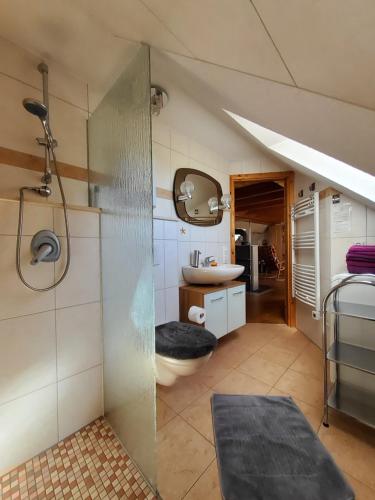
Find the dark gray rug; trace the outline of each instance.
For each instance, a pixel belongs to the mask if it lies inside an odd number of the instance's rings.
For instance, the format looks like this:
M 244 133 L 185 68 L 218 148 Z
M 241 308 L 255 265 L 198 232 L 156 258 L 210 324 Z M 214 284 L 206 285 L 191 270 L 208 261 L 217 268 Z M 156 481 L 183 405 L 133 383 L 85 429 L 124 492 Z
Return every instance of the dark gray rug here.
M 211 401 L 218 466 L 223 498 L 227 500 L 352 500 L 356 497 L 333 460 L 295 403 L 290 397 L 221 395 L 214 394 Z

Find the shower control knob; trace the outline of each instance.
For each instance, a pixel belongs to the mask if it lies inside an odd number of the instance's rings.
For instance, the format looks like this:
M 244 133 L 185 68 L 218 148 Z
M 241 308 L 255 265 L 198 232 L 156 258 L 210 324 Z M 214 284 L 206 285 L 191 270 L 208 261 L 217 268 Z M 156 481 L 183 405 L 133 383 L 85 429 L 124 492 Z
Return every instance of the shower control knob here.
M 35 234 L 31 242 L 31 250 L 33 255 L 33 259 L 31 261 L 31 265 L 35 265 L 41 262 L 54 262 L 58 260 L 60 256 L 61 252 L 61 247 L 60 242 L 56 234 L 49 230 L 42 230 Z

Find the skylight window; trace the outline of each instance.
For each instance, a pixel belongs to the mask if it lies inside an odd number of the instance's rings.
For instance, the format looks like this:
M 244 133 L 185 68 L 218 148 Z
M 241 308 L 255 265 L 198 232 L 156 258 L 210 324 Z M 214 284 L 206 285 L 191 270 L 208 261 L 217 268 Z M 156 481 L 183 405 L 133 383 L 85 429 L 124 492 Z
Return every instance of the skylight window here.
M 225 112 L 255 138 L 271 151 L 291 162 L 300 166 L 318 175 L 363 197 L 375 203 L 375 177 L 361 170 L 314 149 L 259 125 L 245 118 L 224 109 Z

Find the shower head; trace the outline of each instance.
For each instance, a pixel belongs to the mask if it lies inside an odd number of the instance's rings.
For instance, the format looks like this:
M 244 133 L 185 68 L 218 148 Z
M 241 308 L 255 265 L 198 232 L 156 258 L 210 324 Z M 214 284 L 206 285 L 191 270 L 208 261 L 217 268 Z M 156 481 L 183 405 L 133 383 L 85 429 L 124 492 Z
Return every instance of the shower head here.
M 46 120 L 48 115 L 48 110 L 46 106 L 38 100 L 30 98 L 26 98 L 24 99 L 23 100 L 23 105 L 26 110 L 32 114 L 36 116 L 41 120 Z
M 35 99 L 29 98 L 25 98 L 23 101 L 23 105 L 26 110 L 39 118 L 41 122 L 47 139 L 50 147 L 53 149 L 57 144 L 52 135 L 49 124 L 48 119 L 48 109 L 46 105 Z

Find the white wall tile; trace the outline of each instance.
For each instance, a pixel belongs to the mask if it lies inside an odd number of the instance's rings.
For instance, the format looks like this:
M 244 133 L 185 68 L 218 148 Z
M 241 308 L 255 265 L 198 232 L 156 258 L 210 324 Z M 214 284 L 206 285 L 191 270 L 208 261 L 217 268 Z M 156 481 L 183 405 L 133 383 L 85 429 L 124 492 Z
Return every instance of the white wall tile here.
M 155 290 L 165 289 L 165 268 L 164 259 L 165 253 L 164 244 L 164 240 L 154 240 L 154 264 L 153 268 L 154 286 Z
M 0 319 L 3 319 L 46 311 L 54 308 L 54 292 L 52 291 L 42 293 L 33 291 L 26 288 L 20 280 L 16 271 L 15 257 L 16 253 L 16 236 L 0 236 L 1 259 L 0 260 Z M 26 236 L 22 238 L 21 255 L 21 263 L 25 279 L 35 287 L 44 287 L 49 285 L 54 282 L 53 263 L 43 263 L 31 267 L 30 262 L 32 255 L 30 250 L 31 236 Z
M 183 281 L 182 267 L 190 265 L 191 250 L 190 246 L 190 242 L 188 240 L 187 242 L 179 241 L 178 244 L 178 263 L 179 277 L 179 281 Z
M 155 293 L 155 325 L 159 325 L 162 324 L 166 322 L 166 314 L 165 297 L 165 293 L 164 289 L 162 290 L 157 290 Z
M 177 224 L 177 237 L 179 241 L 190 241 L 191 237 L 191 225 L 184 222 L 178 219 Z
M 161 198 L 157 198 L 156 201 L 156 205 L 153 213 L 155 217 L 170 217 L 175 216 L 173 203 L 172 200 Z
M 170 131 L 169 127 L 165 125 L 161 122 L 159 117 L 154 117 L 153 115 L 152 120 L 152 140 L 170 149 L 171 142 Z
M 156 185 L 157 187 L 162 188 L 169 190 L 172 190 L 171 180 L 171 176 L 170 149 L 167 148 L 157 143 L 153 143 L 152 151 L 153 155 L 153 169 Z
M 153 219 L 153 238 L 156 239 L 164 239 L 164 221 L 159 219 Z
M 95 238 L 71 238 L 71 253 L 72 257 L 69 271 L 63 282 L 56 288 L 56 307 L 59 308 L 87 303 L 100 301 L 100 267 L 99 240 Z M 61 238 L 62 242 L 62 256 L 56 264 L 55 269 L 55 274 L 57 279 L 61 274 L 65 265 L 66 247 L 66 243 L 65 238 Z
M 196 242 L 202 242 L 206 241 L 206 228 L 200 226 L 196 226 L 192 225 L 190 231 L 190 240 Z
M 56 356 L 55 333 L 55 311 L 51 311 L 33 315 L 0 321 L 0 404 L 18 398 L 52 383 L 56 381 Z
M 102 367 L 98 366 L 58 382 L 58 410 L 59 432 L 59 440 L 63 439 L 77 430 L 86 424 L 94 420 L 103 414 L 102 372 Z
M 99 214 L 86 211 L 72 210 L 68 210 L 68 219 L 70 235 L 73 237 L 99 237 Z M 57 209 L 53 209 L 54 221 L 54 230 L 58 236 L 66 236 L 65 227 L 64 213 L 62 209 Z
M 172 186 L 173 184 L 174 178 L 176 170 L 180 169 L 181 168 L 187 168 L 189 167 L 189 163 L 190 161 L 188 157 L 176 151 L 172 150 L 171 153 L 171 176 Z
M 215 258 L 220 260 L 218 243 L 208 242 L 207 241 L 205 250 L 206 252 L 206 257 L 209 256 L 214 256 Z
M 171 149 L 178 152 L 184 154 L 182 155 L 188 156 L 189 152 L 189 138 L 173 130 L 171 132 Z
M 205 241 L 208 242 L 218 242 L 219 230 L 218 226 L 214 226 L 212 227 L 207 227 L 205 233 Z
M 165 256 L 164 263 L 165 271 L 164 269 L 165 277 L 165 287 L 168 288 L 173 287 L 178 285 L 179 278 L 178 267 L 178 261 L 177 240 L 165 240 Z
M 56 310 L 57 357 L 57 371 L 59 380 L 73 375 L 79 372 L 98 365 L 102 363 L 102 346 L 101 323 L 101 304 L 95 303 L 61 309 Z
M 173 288 L 167 288 L 165 291 L 166 313 L 166 322 L 175 321 L 179 321 L 179 290 L 177 286 Z
M 0 406 L 0 449 L 3 451 L 0 454 L 0 475 L 26 461 L 43 450 L 53 445 L 58 441 L 57 420 L 57 411 L 56 384 L 54 384 L 34 392 L 26 396 Z
M 164 221 L 164 239 L 169 240 L 177 240 L 177 222 L 173 221 Z

